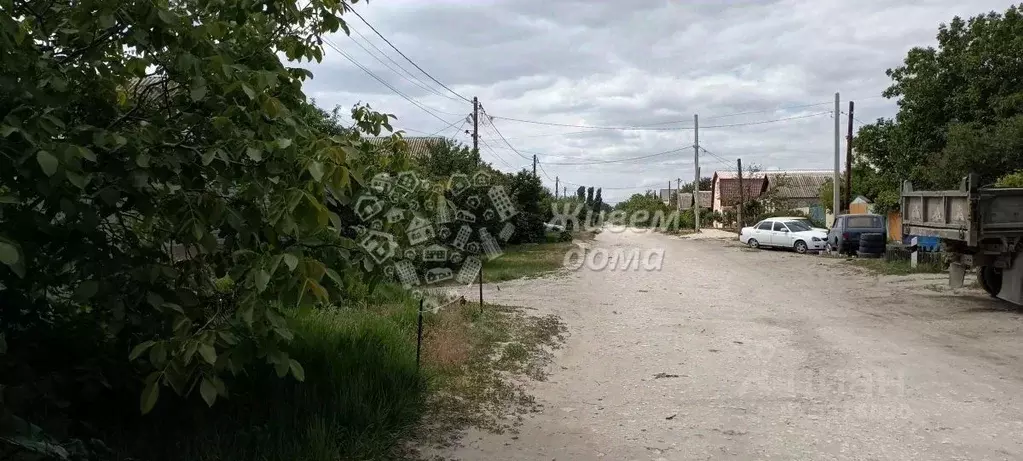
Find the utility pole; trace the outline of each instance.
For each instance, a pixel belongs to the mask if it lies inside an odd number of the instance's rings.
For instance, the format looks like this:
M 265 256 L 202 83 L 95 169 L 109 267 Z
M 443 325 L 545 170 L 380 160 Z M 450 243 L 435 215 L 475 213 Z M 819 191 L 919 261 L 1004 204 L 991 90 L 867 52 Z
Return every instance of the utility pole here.
M 567 186 L 563 186 L 562 189 L 562 196 L 563 198 L 567 198 Z
M 744 194 L 744 187 L 742 171 L 742 167 L 741 158 L 737 160 L 737 165 L 739 184 L 739 194 L 740 198 L 739 203 L 737 210 L 737 231 L 740 236 L 743 225 Z
M 473 140 L 473 151 L 476 158 L 476 163 L 477 169 L 480 165 L 480 155 L 478 145 L 479 136 L 478 135 L 478 113 L 479 107 L 478 98 L 474 96 L 473 99 L 473 113 L 472 117 L 473 123 L 473 132 L 472 136 Z
M 699 129 L 698 114 L 694 114 L 694 161 L 695 169 L 694 196 L 694 230 L 699 233 L 700 227 L 700 199 L 699 195 L 700 181 L 699 152 L 699 139 L 698 135 Z
M 559 178 L 557 175 L 555 180 L 556 182 L 554 190 L 555 194 L 555 198 L 558 199 L 559 180 Z
M 840 94 L 836 91 L 834 105 L 834 166 L 833 189 L 833 211 L 836 216 L 840 213 L 840 186 L 841 182 L 840 173 L 840 140 L 841 136 L 840 109 Z
M 676 195 L 678 196 L 676 200 L 676 211 L 681 210 L 681 205 L 680 184 L 681 178 L 677 178 L 676 181 Z
M 848 119 L 848 132 L 846 140 L 846 160 L 845 183 L 845 206 L 847 211 L 851 209 L 851 174 L 853 147 L 853 138 L 854 102 L 849 100 Z
M 478 145 L 479 138 L 478 134 L 479 108 L 478 98 L 474 96 L 473 101 L 473 149 L 476 159 L 476 166 L 479 168 L 481 161 Z M 479 294 L 479 300 L 480 310 L 482 313 L 483 307 L 483 267 L 481 263 L 478 276 Z
M 669 179 L 668 184 L 668 192 L 667 196 L 668 200 L 668 204 L 670 205 L 671 200 L 671 182 Z
M 533 158 L 533 174 L 535 178 L 537 175 L 537 157 L 534 153 Z

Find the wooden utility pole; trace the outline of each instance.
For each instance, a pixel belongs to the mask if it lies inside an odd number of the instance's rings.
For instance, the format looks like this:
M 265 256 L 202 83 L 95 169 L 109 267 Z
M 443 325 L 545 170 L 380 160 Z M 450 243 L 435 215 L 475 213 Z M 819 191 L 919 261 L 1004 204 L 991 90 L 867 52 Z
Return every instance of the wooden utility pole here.
M 840 169 L 840 142 L 841 136 L 840 131 L 840 94 L 836 91 L 834 102 L 834 172 L 832 184 L 833 184 L 833 213 L 837 216 L 840 212 L 840 186 L 841 182 Z
M 533 174 L 535 178 L 537 175 L 537 157 L 534 153 L 533 158 Z
M 556 182 L 554 190 L 555 194 L 555 198 L 558 199 L 559 179 L 559 178 L 557 175 L 555 180 Z
M 694 161 L 695 169 L 694 196 L 694 204 L 693 208 L 694 212 L 694 230 L 699 233 L 700 225 L 700 199 L 699 195 L 700 179 L 699 154 L 699 131 L 698 114 L 694 114 Z
M 847 211 L 851 209 L 851 175 L 853 148 L 853 140 L 854 102 L 849 100 L 848 119 L 848 132 L 846 140 L 846 160 L 845 183 L 845 206 Z
M 737 163 L 739 186 L 739 203 L 737 209 L 737 231 L 741 236 L 741 230 L 744 224 L 743 221 L 744 197 L 744 184 L 743 180 L 741 159 L 737 159 Z
M 567 198 L 567 188 L 568 187 L 564 186 L 562 188 L 562 196 L 563 198 Z
M 671 182 L 669 179 L 668 184 L 668 189 L 667 187 L 668 193 L 667 195 L 668 203 L 670 206 L 671 198 Z
M 478 145 L 479 136 L 478 135 L 478 115 L 479 107 L 478 98 L 474 96 L 473 99 L 473 113 L 472 117 L 473 123 L 473 132 L 472 136 L 473 140 L 473 152 L 476 158 L 476 163 L 477 169 L 480 165 L 481 161 Z

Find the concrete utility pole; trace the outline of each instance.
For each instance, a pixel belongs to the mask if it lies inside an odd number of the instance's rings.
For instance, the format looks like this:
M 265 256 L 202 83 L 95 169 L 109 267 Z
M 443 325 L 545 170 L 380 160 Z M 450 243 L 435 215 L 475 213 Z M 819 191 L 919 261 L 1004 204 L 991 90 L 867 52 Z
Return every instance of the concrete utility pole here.
M 681 178 L 677 178 L 676 181 L 676 195 L 679 195 L 676 199 L 676 211 L 681 210 L 681 203 L 680 186 Z
M 474 96 L 473 99 L 473 113 L 472 117 L 473 123 L 473 132 L 472 136 L 473 140 L 473 151 L 476 158 L 476 165 L 478 169 L 480 162 L 480 157 L 478 145 L 479 136 L 478 135 L 478 113 L 479 107 L 478 98 Z M 482 306 L 482 300 L 481 303 Z
M 846 160 L 845 183 L 845 201 L 846 211 L 851 210 L 851 175 L 853 144 L 853 138 L 854 102 L 849 100 L 848 119 L 848 132 L 846 140 Z
M 535 178 L 537 175 L 537 157 L 534 153 L 533 158 L 533 174 Z
M 567 186 L 563 186 L 562 189 L 562 196 L 563 198 L 567 198 Z
M 834 109 L 834 166 L 833 189 L 833 211 L 836 216 L 840 213 L 840 186 L 841 182 L 840 171 L 840 142 L 841 134 L 840 111 L 840 95 L 837 91 L 835 94 Z
M 742 166 L 741 159 L 737 159 L 737 165 L 739 184 L 739 198 L 740 196 L 739 204 L 737 208 L 737 233 L 741 236 L 741 230 L 743 226 L 743 219 L 744 197 L 744 187 L 742 171 Z
M 555 180 L 556 182 L 554 190 L 555 194 L 555 198 L 558 199 L 559 179 L 559 178 L 557 175 Z
M 671 192 L 671 182 L 669 179 L 668 184 L 668 193 L 667 195 L 668 203 L 670 206 Z
M 699 155 L 699 131 L 698 114 L 694 114 L 694 159 L 695 171 L 694 194 L 694 230 L 699 233 L 700 227 L 700 202 L 699 198 L 700 178 Z

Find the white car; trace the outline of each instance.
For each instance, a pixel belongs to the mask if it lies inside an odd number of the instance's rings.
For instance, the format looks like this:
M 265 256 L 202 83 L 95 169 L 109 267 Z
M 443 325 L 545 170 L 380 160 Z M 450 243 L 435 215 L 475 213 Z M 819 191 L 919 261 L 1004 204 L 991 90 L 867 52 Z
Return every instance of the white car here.
M 785 218 L 771 218 L 761 221 L 753 226 L 742 228 L 739 240 L 752 248 L 767 247 L 790 248 L 799 253 L 806 253 L 810 251 L 820 251 L 825 249 L 827 232 L 815 230 L 801 220 L 797 220 Z
M 814 226 L 811 220 L 806 217 L 801 217 L 796 216 L 792 217 L 775 217 L 770 219 L 781 221 L 797 221 L 803 223 L 809 227 L 813 230 L 828 233 L 829 229 Z

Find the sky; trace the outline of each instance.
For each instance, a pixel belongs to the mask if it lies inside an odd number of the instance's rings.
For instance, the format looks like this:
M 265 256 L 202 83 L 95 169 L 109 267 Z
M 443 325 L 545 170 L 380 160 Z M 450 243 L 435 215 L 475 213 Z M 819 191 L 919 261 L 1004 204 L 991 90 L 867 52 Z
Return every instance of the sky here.
M 854 127 L 896 114 L 896 102 L 880 96 L 890 83 L 885 70 L 900 65 L 912 46 L 934 46 L 938 26 L 958 15 L 965 18 L 990 11 L 1004 12 L 1013 2 L 988 0 L 924 0 L 915 2 L 811 0 L 752 1 L 590 0 L 374 0 L 353 5 L 366 22 L 351 14 L 345 15 L 352 34 L 331 34 L 323 61 L 306 65 L 315 75 L 304 89 L 322 108 L 367 103 L 376 110 L 396 115 L 395 127 L 409 136 L 444 135 L 470 145 L 471 99 L 477 96 L 485 114 L 480 116 L 480 148 L 483 159 L 504 172 L 532 168 L 532 155 L 537 155 L 540 179 L 553 191 L 556 177 L 571 195 L 578 185 L 602 187 L 604 202 L 613 203 L 649 189 L 664 188 L 694 179 L 694 114 L 699 114 L 700 171 L 705 178 L 717 171 L 735 171 L 736 158 L 767 170 L 833 169 L 836 124 L 833 116 L 835 92 L 840 93 L 841 162 L 844 166 L 848 102 L 855 101 Z M 398 53 L 394 47 L 421 68 L 422 72 Z

